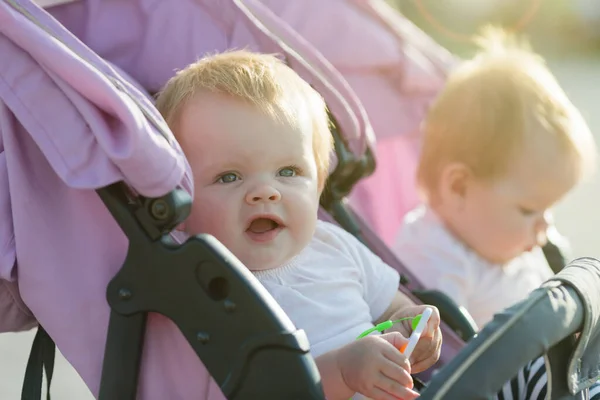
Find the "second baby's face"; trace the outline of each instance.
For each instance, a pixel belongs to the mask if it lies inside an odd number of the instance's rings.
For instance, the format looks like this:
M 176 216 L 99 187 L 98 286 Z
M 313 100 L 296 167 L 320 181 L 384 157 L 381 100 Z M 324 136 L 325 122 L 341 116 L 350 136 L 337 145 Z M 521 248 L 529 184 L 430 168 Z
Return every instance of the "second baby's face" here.
M 516 157 L 503 177 L 489 181 L 480 180 L 470 186 L 465 199 L 464 216 L 460 234 L 470 247 L 489 261 L 503 264 L 525 252 L 544 244 L 546 240 L 547 218 L 548 210 L 570 190 L 577 183 L 577 175 L 573 167 L 557 152 L 539 147 L 547 144 L 537 142 L 525 146 L 520 156 Z

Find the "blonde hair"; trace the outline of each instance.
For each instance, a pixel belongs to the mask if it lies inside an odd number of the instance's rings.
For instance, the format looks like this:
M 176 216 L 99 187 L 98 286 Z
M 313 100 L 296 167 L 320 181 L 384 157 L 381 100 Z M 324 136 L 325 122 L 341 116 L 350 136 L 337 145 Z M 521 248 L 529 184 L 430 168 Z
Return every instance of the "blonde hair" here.
M 426 196 L 436 187 L 443 168 L 451 162 L 461 162 L 468 166 L 479 179 L 495 179 L 505 173 L 510 163 L 523 147 L 524 140 L 542 130 L 548 141 L 554 141 L 569 162 L 574 164 L 579 179 L 595 167 L 595 147 L 592 135 L 579 112 L 569 100 L 541 58 L 530 51 L 524 43 L 498 29 L 487 28 L 476 40 L 483 50 L 472 59 L 463 63 L 451 74 L 445 87 L 432 106 L 423 125 L 424 139 L 417 179 Z M 531 129 L 537 125 L 544 129 Z
M 276 120 L 294 125 L 310 124 L 307 128 L 313 131 L 313 151 L 316 163 L 320 189 L 324 185 L 328 172 L 333 140 L 329 127 L 329 120 L 324 100 L 312 87 L 298 76 L 294 71 L 273 55 L 261 54 L 241 50 L 227 52 L 203 58 L 180 71 L 168 81 L 162 91 L 158 94 L 156 105 L 170 127 L 175 132 L 178 117 L 184 103 L 198 93 L 203 92 L 226 94 L 250 103 Z

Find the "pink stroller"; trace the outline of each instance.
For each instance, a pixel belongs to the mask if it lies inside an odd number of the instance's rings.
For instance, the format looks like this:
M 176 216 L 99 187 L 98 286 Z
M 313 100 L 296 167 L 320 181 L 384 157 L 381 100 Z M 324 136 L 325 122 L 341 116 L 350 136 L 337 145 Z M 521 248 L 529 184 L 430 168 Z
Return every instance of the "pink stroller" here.
M 369 173 L 374 161 L 369 150 L 369 123 L 355 94 L 331 64 L 302 37 L 257 1 L 182 1 L 175 4 L 145 0 L 127 2 L 91 0 L 70 2 L 43 10 L 27 0 L 6 0 L 0 4 L 0 205 L 3 215 L 0 231 L 0 330 L 17 331 L 41 325 L 32 350 L 23 398 L 38 398 L 42 367 L 50 379 L 54 341 L 99 399 L 230 398 L 242 399 L 323 398 L 318 375 L 305 338 L 258 283 L 228 251 L 211 237 L 201 235 L 182 242 L 168 233 L 187 215 L 192 190 L 188 165 L 174 139 L 144 91 L 155 92 L 175 70 L 206 52 L 244 46 L 266 52 L 277 52 L 325 97 L 339 129 L 335 130 L 337 163 L 331 178 L 331 188 L 345 188 Z M 563 351 L 552 365 L 571 357 L 568 372 L 578 379 L 556 379 L 557 392 L 580 392 L 597 369 L 599 360 L 582 355 L 585 348 L 597 355 L 597 293 L 585 286 L 600 279 L 598 265 L 590 260 L 590 272 L 579 272 L 580 261 L 559 278 L 569 284 L 550 283 L 529 300 L 502 314 L 457 356 L 463 342 L 444 324 L 444 351 L 435 377 L 421 376 L 429 383 L 423 398 L 478 398 L 494 392 L 519 365 L 553 348 Z M 554 306 L 559 292 L 561 309 L 552 308 L 553 317 L 541 325 L 548 334 L 518 342 L 495 376 L 481 378 L 481 365 L 501 349 L 500 345 L 532 330 L 531 322 Z M 341 200 L 340 191 L 328 193 L 323 202 L 340 223 L 362 225 Z M 570 341 L 561 341 L 580 329 L 583 320 L 584 331 L 572 357 Z M 454 325 L 468 327 L 449 300 L 445 316 L 455 316 Z M 379 254 L 396 268 L 402 268 L 388 252 Z M 364 241 L 377 244 L 377 238 L 362 230 Z M 404 291 L 420 288 L 414 278 Z

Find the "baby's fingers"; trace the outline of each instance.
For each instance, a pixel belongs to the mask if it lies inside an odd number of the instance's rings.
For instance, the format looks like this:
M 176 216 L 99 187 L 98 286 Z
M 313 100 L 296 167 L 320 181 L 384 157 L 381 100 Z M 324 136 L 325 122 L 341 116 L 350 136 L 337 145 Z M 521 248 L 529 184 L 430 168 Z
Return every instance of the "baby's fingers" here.
M 414 385 L 413 380 L 406 368 L 406 365 L 403 366 L 393 362 L 390 360 L 386 360 L 382 364 L 380 368 L 381 373 L 387 378 L 388 378 L 394 382 L 396 382 L 404 387 L 410 388 L 412 389 Z
M 393 399 L 412 400 L 417 398 L 420 395 L 412 389 L 412 384 L 410 388 L 409 388 L 386 376 L 382 376 L 377 385 L 372 389 L 372 393 L 368 396 L 373 399 Z
M 404 347 L 408 344 L 408 339 L 405 338 L 401 333 L 397 332 L 389 332 L 379 336 L 389 342 L 393 346 L 397 349 L 400 349 Z
M 437 341 L 432 338 L 421 338 L 412 355 L 410 360 L 412 373 L 418 373 L 427 369 L 437 362 L 440 356 L 441 348 L 441 341 Z
M 429 307 L 432 309 L 432 313 L 427 323 L 427 325 L 426 329 L 423 333 L 423 336 L 428 337 L 432 337 L 436 335 L 437 331 L 439 328 L 441 322 L 441 318 L 438 310 L 437 307 Z
M 371 393 L 367 394 L 368 397 L 373 400 L 413 400 L 419 397 L 419 394 L 409 389 L 404 388 L 396 393 L 391 394 L 385 390 L 376 387 L 371 390 Z

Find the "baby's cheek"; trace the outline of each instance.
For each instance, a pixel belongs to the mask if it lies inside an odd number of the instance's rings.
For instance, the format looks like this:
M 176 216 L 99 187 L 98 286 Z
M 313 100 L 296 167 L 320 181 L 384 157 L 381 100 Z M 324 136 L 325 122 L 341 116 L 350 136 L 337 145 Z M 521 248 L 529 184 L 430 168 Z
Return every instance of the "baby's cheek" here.
M 533 234 L 533 228 L 530 228 L 529 224 L 523 221 L 520 221 L 513 224 L 512 226 L 508 226 L 504 231 L 506 237 L 511 238 L 513 242 L 520 242 L 527 239 L 528 235 Z
M 318 207 L 318 200 L 306 193 L 295 196 L 291 211 L 289 209 L 289 215 L 295 228 L 293 234 L 296 240 L 303 242 L 309 241 L 314 232 L 317 219 Z
M 202 196 L 197 196 L 192 207 L 192 211 L 187 224 L 189 232 L 193 234 L 204 233 L 210 234 L 216 237 L 220 240 L 223 235 L 223 231 L 230 225 L 231 213 L 226 203 L 210 197 Z
M 487 228 L 490 232 L 492 234 L 499 240 L 505 241 L 515 237 L 515 236 L 520 236 L 519 232 L 521 231 L 521 224 L 507 217 L 503 217 L 502 215 L 498 215 L 493 222 Z

